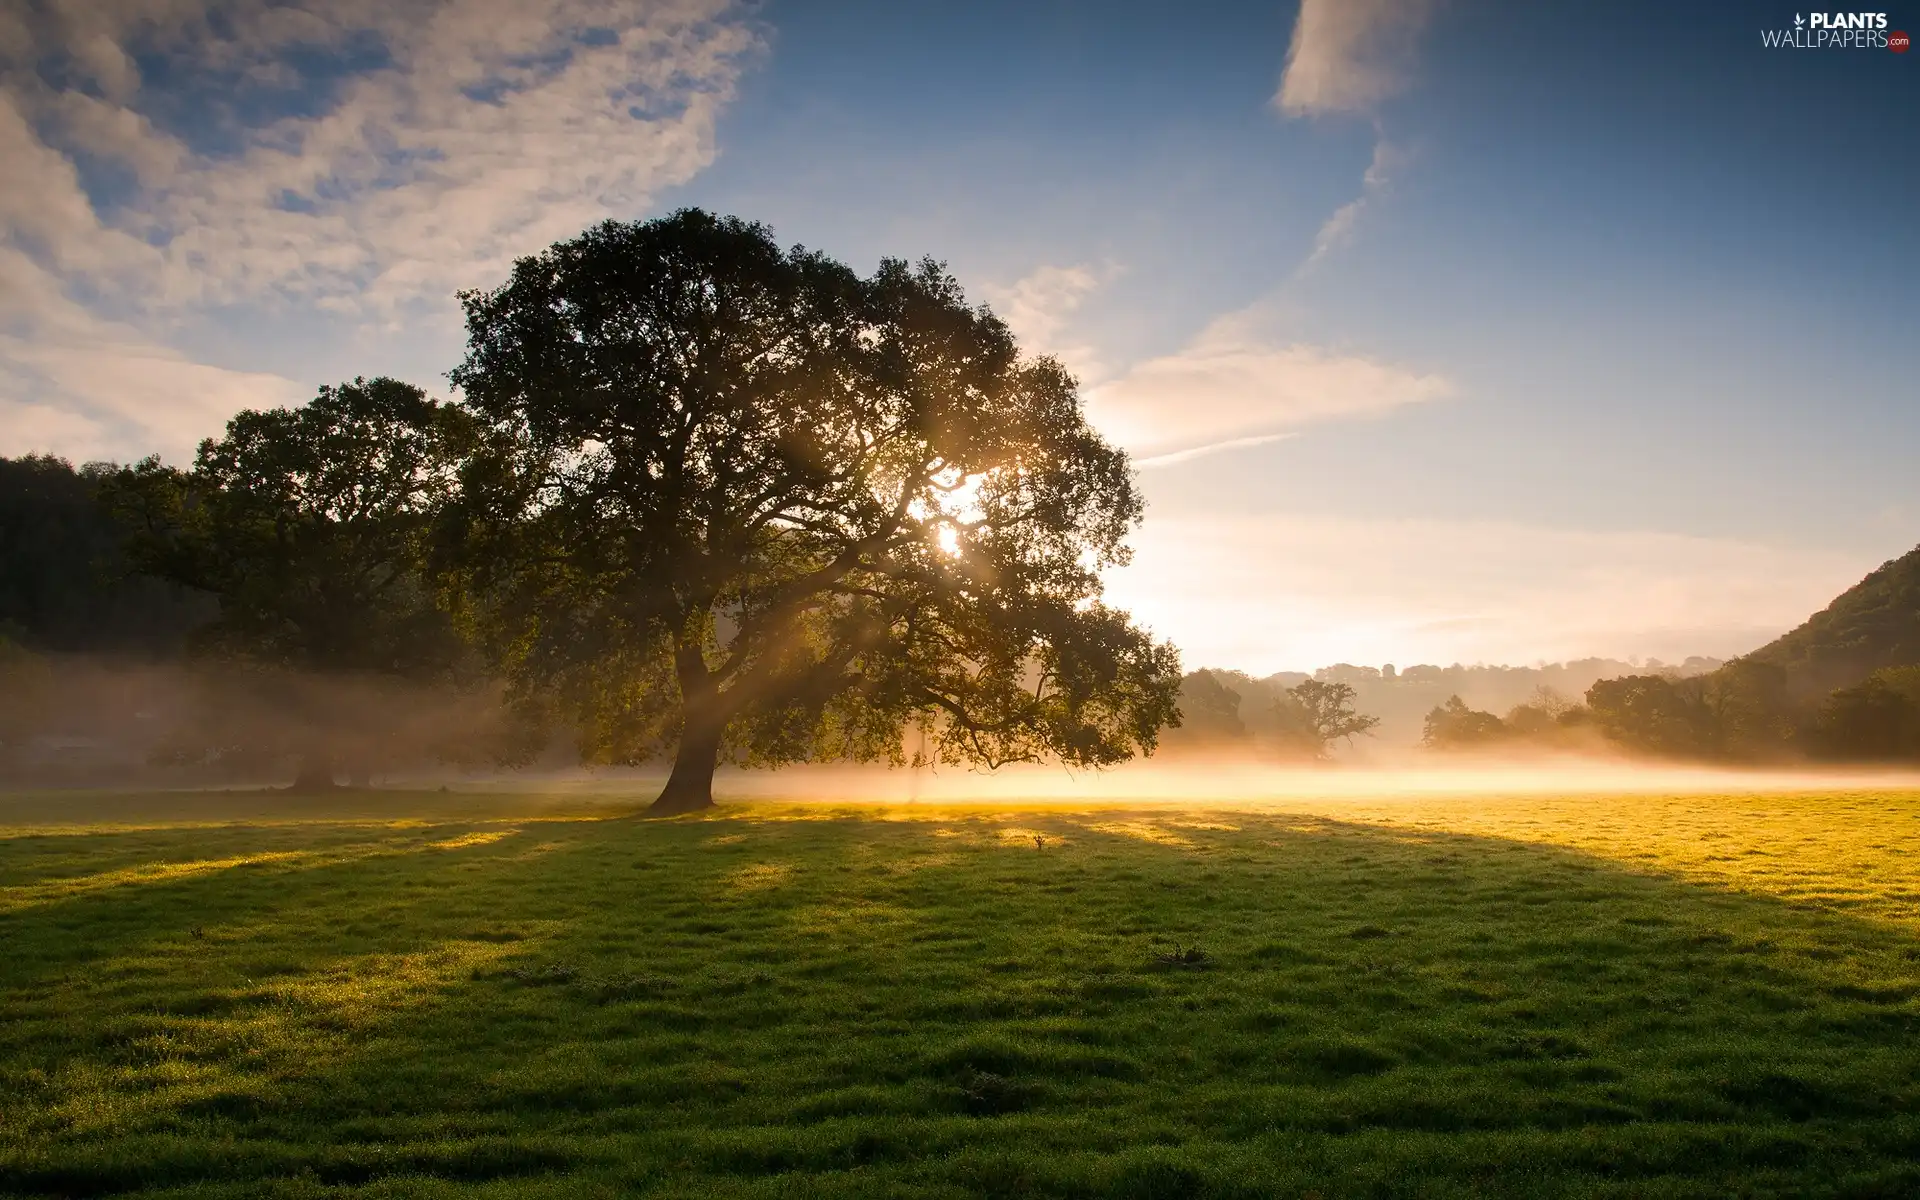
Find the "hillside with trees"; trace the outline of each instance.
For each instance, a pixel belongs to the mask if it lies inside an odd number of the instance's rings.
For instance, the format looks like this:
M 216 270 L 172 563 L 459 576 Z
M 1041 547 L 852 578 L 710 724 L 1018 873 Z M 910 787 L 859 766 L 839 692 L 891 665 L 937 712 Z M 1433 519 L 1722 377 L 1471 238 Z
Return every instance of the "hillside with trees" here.
M 1920 763 L 1920 547 L 1874 571 L 1796 629 L 1756 651 L 1704 673 L 1643 670 L 1593 682 L 1585 692 L 1585 705 L 1558 713 L 1550 726 L 1515 709 L 1506 721 L 1453 700 L 1429 713 L 1423 743 L 1441 749 L 1568 743 L 1569 727 L 1588 727 L 1616 748 L 1650 757 L 1730 763 L 1761 763 L 1803 760 L 1876 763 Z
M 1795 629 L 1744 657 L 1742 661 L 1781 669 L 1788 692 L 1799 698 L 1824 695 L 1837 688 L 1855 686 L 1879 670 L 1920 664 L 1920 545 L 1910 552 L 1881 566 Z

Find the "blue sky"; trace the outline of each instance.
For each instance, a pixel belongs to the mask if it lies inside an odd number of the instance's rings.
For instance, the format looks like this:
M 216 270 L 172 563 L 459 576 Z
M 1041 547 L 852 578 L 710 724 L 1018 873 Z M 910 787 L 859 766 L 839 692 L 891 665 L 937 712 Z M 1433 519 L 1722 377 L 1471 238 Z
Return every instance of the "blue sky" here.
M 452 292 L 497 281 L 511 260 L 604 216 L 641 217 L 692 203 L 757 219 L 865 269 L 882 255 L 941 257 L 1031 345 L 1077 370 L 1093 419 L 1136 454 L 1150 506 L 1135 565 L 1110 580 L 1114 595 L 1202 664 L 1301 669 L 1331 662 L 1505 661 L 1739 653 L 1781 630 L 1920 535 L 1920 393 L 1911 371 L 1920 58 L 1879 49 L 1765 49 L 1760 34 L 1800 15 L 1787 5 L 1547 5 L 1367 0 L 1252 5 L 770 3 L 747 9 L 712 0 L 345 0 L 309 7 L 239 0 L 124 6 L 42 1 L 0 24 L 0 452 L 184 459 L 238 406 L 297 402 L 331 379 L 389 371 L 439 388 L 462 343 Z M 1890 29 L 1920 27 L 1919 9 L 1888 12 Z

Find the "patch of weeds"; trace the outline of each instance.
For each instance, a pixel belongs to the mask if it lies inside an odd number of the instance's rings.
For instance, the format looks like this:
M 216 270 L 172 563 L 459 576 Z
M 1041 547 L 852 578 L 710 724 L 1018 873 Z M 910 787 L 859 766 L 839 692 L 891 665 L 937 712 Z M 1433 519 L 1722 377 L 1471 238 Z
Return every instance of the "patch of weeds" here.
M 1041 1095 L 1039 1085 L 989 1071 L 970 1069 L 962 1075 L 956 1089 L 961 1109 L 972 1116 L 994 1116 L 1023 1111 Z
M 1176 944 L 1173 950 L 1155 953 L 1154 958 L 1155 962 L 1164 967 L 1175 969 L 1203 969 L 1213 965 L 1213 959 L 1205 950 L 1197 946 L 1183 946 Z
M 501 944 L 524 940 L 527 935 L 519 930 L 503 927 L 485 927 L 471 932 L 467 935 L 469 939 L 488 943 Z
M 582 985 L 600 1003 L 612 1003 L 654 997 L 675 989 L 678 985 L 673 980 L 647 975 L 625 975 L 584 980 Z
M 1383 961 L 1368 957 L 1363 957 L 1356 964 L 1362 973 L 1386 978 L 1403 978 L 1409 975 L 1410 971 L 1404 964 L 1390 960 Z
M 1514 1060 L 1540 1059 L 1555 1060 L 1577 1060 L 1591 1057 L 1588 1048 L 1576 1041 L 1553 1034 L 1526 1034 L 1522 1035 L 1509 1035 L 1496 1045 L 1493 1053 L 1495 1058 Z
M 657 997 L 678 988 L 678 983 L 671 979 L 645 974 L 597 975 L 575 965 L 566 963 L 546 963 L 509 968 L 496 975 L 526 987 L 567 987 L 599 1003 L 605 1004 Z M 482 972 L 475 972 L 475 978 L 483 978 Z
M 578 967 L 562 963 L 553 963 L 510 968 L 502 973 L 507 978 L 528 986 L 547 986 L 571 983 L 582 978 L 583 973 Z

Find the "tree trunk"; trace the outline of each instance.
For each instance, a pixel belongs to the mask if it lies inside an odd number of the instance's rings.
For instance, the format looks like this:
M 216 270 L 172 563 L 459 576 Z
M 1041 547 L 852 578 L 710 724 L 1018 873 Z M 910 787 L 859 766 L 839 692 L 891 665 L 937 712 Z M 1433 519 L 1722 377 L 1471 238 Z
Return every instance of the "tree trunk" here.
M 335 789 L 335 767 L 331 753 L 324 751 L 314 751 L 303 756 L 291 788 L 294 792 L 317 792 Z
M 693 613 L 683 620 L 681 634 L 676 638 L 675 665 L 681 698 L 682 730 L 671 774 L 661 794 L 646 811 L 647 816 L 673 816 L 713 808 L 712 780 L 717 764 L 720 744 L 727 721 L 723 701 L 715 687 L 702 650 L 705 628 L 694 616 L 706 614 L 706 606 L 695 606 Z
M 697 725 L 689 722 L 681 738 L 669 778 L 662 792 L 646 811 L 646 816 L 672 816 L 713 808 L 712 781 L 717 764 L 721 731 L 717 726 Z

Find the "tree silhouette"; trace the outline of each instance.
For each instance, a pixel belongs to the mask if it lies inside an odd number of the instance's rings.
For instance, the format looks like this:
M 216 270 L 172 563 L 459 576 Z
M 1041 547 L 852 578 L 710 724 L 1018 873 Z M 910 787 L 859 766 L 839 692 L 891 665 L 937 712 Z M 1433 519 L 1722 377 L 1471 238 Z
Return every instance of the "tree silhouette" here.
M 815 758 L 903 759 L 902 728 L 921 723 L 934 759 L 998 764 L 1049 757 L 1095 766 L 1153 750 L 1159 728 L 1175 718 L 1178 658 L 1101 601 L 1100 569 L 1126 560 L 1125 537 L 1143 512 L 1126 457 L 1086 425 L 1072 378 L 1051 358 L 1022 358 L 1004 323 L 967 303 L 957 283 L 936 263 L 887 260 L 867 279 L 819 253 L 781 249 L 765 227 L 689 209 L 650 223 L 606 223 L 520 263 L 499 290 L 464 295 L 471 346 L 452 377 L 489 428 L 486 450 L 469 464 L 448 537 L 462 552 L 458 569 L 519 699 L 573 723 L 588 760 L 629 764 L 672 753 L 672 774 L 653 811 L 675 813 L 710 805 L 713 770 L 723 757 L 764 764 Z
M 381 677 L 439 678 L 452 671 L 463 645 L 430 591 L 423 573 L 433 512 L 451 488 L 469 424 L 458 410 L 429 400 L 418 387 L 381 377 L 321 389 L 314 401 L 295 409 L 239 412 L 228 424 L 223 437 L 202 442 L 192 471 L 178 471 L 151 457 L 105 481 L 105 497 L 129 531 L 129 556 L 145 572 L 216 596 L 219 614 L 196 636 L 196 652 L 255 668 L 280 709 L 259 727 L 295 725 L 303 759 L 295 786 L 302 789 L 333 786 L 336 748 L 311 685 Z
M 1356 713 L 1354 706 L 1356 689 L 1348 683 L 1332 683 L 1309 679 L 1287 689 L 1275 706 L 1275 714 L 1280 723 L 1283 743 L 1302 749 L 1315 757 L 1325 757 L 1329 744 L 1335 740 L 1350 740 L 1355 736 L 1369 733 L 1380 723 L 1378 717 Z

